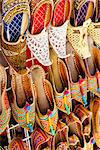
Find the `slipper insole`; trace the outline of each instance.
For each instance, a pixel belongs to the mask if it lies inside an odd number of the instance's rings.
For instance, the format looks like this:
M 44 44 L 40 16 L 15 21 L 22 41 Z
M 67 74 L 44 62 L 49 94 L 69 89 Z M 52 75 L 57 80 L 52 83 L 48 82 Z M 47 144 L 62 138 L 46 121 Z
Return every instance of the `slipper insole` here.
M 94 5 L 93 2 L 90 2 L 88 7 L 87 12 L 85 19 L 86 20 L 92 17 L 94 9 Z
M 74 57 L 71 55 L 73 55 L 72 52 L 74 51 L 70 43 L 67 43 L 67 55 L 70 54 L 72 54 L 68 57 L 67 62 L 67 64 L 69 68 L 71 75 L 72 80 L 73 82 L 77 82 L 79 78 L 79 74 L 76 68 L 74 61 Z
M 19 75 L 20 76 L 16 76 L 16 88 L 15 86 L 16 99 L 17 103 L 20 108 L 24 107 L 25 103 L 26 103 L 26 99 L 25 92 L 23 88 L 23 85 L 21 76 Z
M 87 57 L 88 70 L 89 68 L 90 75 L 95 75 L 96 71 L 96 70 L 93 59 L 91 58 L 93 57 L 89 57 L 88 59 Z
M 46 114 L 48 109 L 50 108 L 47 97 L 46 96 L 44 89 L 43 82 L 43 78 L 41 72 L 37 67 L 35 70 L 34 68 L 34 71 L 32 73 L 32 77 L 34 82 L 36 86 L 37 94 L 37 99 L 38 103 L 37 101 L 39 108 L 40 112 L 44 115 Z
M 61 26 L 67 19 L 69 15 L 70 9 L 70 4 L 68 0 L 66 3 L 66 0 L 60 0 L 56 5 L 55 9 L 54 10 L 52 24 L 55 26 Z M 66 8 L 65 6 L 66 4 Z
M 96 48 L 93 48 L 93 54 L 95 61 L 97 69 L 100 71 L 100 50 Z
M 1 89 L 2 87 L 1 86 L 2 82 L 0 80 L 0 115 L 2 112 L 2 93 Z
M 52 67 L 52 71 L 53 75 L 56 88 L 58 92 L 63 92 L 64 88 L 63 87 L 63 83 L 62 85 L 61 79 L 59 73 L 58 62 L 57 58 L 58 59 L 56 54 L 55 53 L 54 51 L 53 53 L 53 49 L 50 53 L 51 58 L 53 61 Z
M 50 21 L 51 15 L 52 6 L 49 4 L 46 3 L 44 4 L 37 9 L 39 10 L 36 10 L 35 14 L 31 15 L 31 24 L 30 28 L 31 34 L 39 34 L 44 28 L 44 26 L 47 26 Z

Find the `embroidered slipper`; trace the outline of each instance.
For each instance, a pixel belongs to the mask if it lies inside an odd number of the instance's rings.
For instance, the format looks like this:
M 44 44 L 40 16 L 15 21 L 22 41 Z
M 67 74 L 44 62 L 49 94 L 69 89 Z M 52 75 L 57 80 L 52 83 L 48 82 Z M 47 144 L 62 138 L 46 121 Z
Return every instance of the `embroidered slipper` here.
M 40 127 L 46 132 L 52 135 L 54 135 L 56 131 L 58 119 L 58 109 L 57 109 L 53 95 L 53 90 L 51 85 L 49 81 L 45 79 L 45 73 L 42 67 L 41 67 L 37 65 L 36 65 L 34 66 L 33 66 L 31 70 L 33 82 L 34 82 L 36 89 L 36 109 L 37 111 L 36 116 L 36 120 Z
M 31 134 L 31 138 L 32 150 L 51 150 L 52 144 L 51 145 L 52 140 L 52 136 L 49 135 L 40 128 L 38 127 L 37 127 L 33 130 L 35 131 Z
M 6 72 L 4 67 L 0 64 L 0 135 L 3 131 L 4 133 L 4 131 L 8 125 L 10 120 L 10 108 L 8 99 L 6 90 L 7 82 L 7 77 Z
M 98 49 L 96 48 L 92 48 L 91 51 L 91 57 L 90 57 L 86 59 L 84 59 L 84 63 L 86 67 L 86 69 L 88 80 L 88 90 L 98 96 L 100 96 L 100 58 L 99 60 L 100 56 L 100 53 Z
M 14 71 L 12 74 L 12 78 L 11 85 L 13 93 L 13 99 L 11 103 L 12 111 L 13 116 L 16 122 L 18 122 L 21 127 L 25 128 L 31 132 L 33 131 L 33 128 L 35 120 L 35 105 L 34 92 L 34 88 L 33 83 L 28 71 L 26 73 L 26 70 L 23 70 L 23 72 L 20 72 L 20 74 Z
M 25 38 L 21 36 L 17 42 L 12 42 L 14 43 L 10 42 L 8 42 L 4 39 L 3 32 L 2 34 L 2 38 L 1 43 L 2 49 L 2 53 L 9 65 L 10 66 L 17 72 L 26 68 L 26 42 Z
M 66 122 L 66 124 L 69 128 L 69 135 L 73 135 L 74 134 L 78 137 L 80 142 L 76 142 L 80 144 L 77 146 L 80 146 L 82 148 L 84 148 L 84 138 L 82 130 L 82 124 L 80 120 L 79 121 L 79 117 L 78 119 L 74 114 L 74 113 L 71 112 L 70 115 L 62 114 L 62 120 L 65 124 Z
M 49 29 L 49 40 L 52 47 L 57 54 L 59 58 L 65 58 L 66 56 L 66 42 L 67 28 L 70 16 L 71 10 L 71 1 L 69 0 L 57 0 L 55 3 L 54 8 L 52 20 L 51 25 Z
M 100 148 L 100 123 L 99 125 L 100 119 L 100 98 L 95 98 L 91 101 L 90 105 L 90 109 L 92 113 L 92 118 L 93 132 L 93 136 L 95 140 L 97 146 Z
M 68 114 L 68 115 L 70 114 L 71 106 L 71 100 L 70 85 L 69 79 L 68 72 L 67 68 L 65 64 L 62 60 L 58 58 L 56 53 L 55 52 L 51 50 L 50 53 L 50 57 L 53 62 L 54 63 L 50 66 L 52 67 L 49 67 L 50 80 L 53 86 L 54 92 L 56 103 L 57 106 L 59 110 L 63 112 Z
M 29 149 L 26 143 L 23 142 L 22 139 L 18 138 L 14 138 L 10 143 L 8 147 L 8 150 L 29 150 Z
M 57 126 L 57 131 L 54 137 L 53 136 L 53 140 L 52 145 L 53 145 L 52 150 L 67 150 L 69 146 L 68 139 L 68 126 L 66 124 L 59 120 Z
M 75 0 L 74 9 L 75 15 L 74 13 L 75 19 L 75 26 L 79 26 L 84 24 L 82 23 L 86 22 L 84 21 L 90 18 L 93 19 L 95 9 L 96 5 L 96 1 L 94 0 Z
M 74 110 L 74 114 L 79 118 L 82 123 L 82 127 L 84 138 L 85 138 L 86 144 L 86 146 L 88 142 L 88 146 L 91 139 L 91 125 L 92 113 L 86 108 L 81 105 L 77 105 Z
M 89 35 L 92 39 L 97 48 L 99 48 L 100 50 L 100 22 L 97 23 L 91 22 L 88 27 L 88 31 L 87 29 Z
M 30 33 L 28 30 L 26 33 L 26 38 L 28 47 L 27 51 L 28 59 L 30 59 L 30 57 L 35 57 L 35 58 L 38 62 L 44 66 L 48 66 L 52 64 L 49 58 L 49 48 L 48 33 L 47 28 L 50 22 L 52 13 L 52 0 L 45 0 L 47 1 L 43 0 L 38 2 L 37 3 L 32 0 L 31 3 L 31 16 Z M 27 65 L 29 66 L 33 65 L 28 63 Z M 28 54 L 31 52 L 31 55 Z M 33 62 L 35 63 L 34 59 Z M 31 61 L 30 63 L 32 63 Z
M 68 55 L 70 56 L 66 58 L 65 61 L 68 68 L 69 75 L 70 81 L 71 93 L 72 99 L 73 99 L 85 105 L 84 106 L 88 105 L 87 104 L 87 80 L 85 68 L 83 60 L 81 59 L 77 53 L 73 52 L 74 51 L 71 45 L 70 44 L 69 42 L 68 47 L 67 53 L 69 53 Z
M 28 0 L 24 0 L 19 2 L 18 0 L 14 0 L 8 1 L 10 0 L 4 0 L 2 4 L 2 14 L 3 18 L 2 21 L 2 25 L 4 26 L 3 30 L 4 34 L 4 38 L 8 43 L 8 41 L 11 42 L 17 42 L 20 36 L 24 35 L 25 32 L 27 28 L 28 24 L 28 20 L 30 12 L 29 5 L 29 4 Z
M 88 33 L 87 30 L 89 25 L 90 25 L 91 20 L 89 19 L 85 21 L 82 26 L 78 26 L 78 27 L 71 26 L 71 24 L 69 24 L 67 32 L 67 36 L 68 40 L 71 44 L 74 49 L 80 56 L 81 57 L 84 59 L 89 57 L 91 56 L 88 42 L 88 35 L 87 37 Z

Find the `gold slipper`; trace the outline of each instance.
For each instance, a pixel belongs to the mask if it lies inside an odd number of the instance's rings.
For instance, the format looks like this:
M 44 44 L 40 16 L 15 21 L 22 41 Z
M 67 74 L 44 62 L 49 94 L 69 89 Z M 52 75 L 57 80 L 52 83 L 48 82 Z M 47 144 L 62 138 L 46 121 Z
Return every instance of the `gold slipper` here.
M 51 49 L 50 54 L 51 57 L 50 57 L 53 62 L 53 63 L 49 69 L 50 76 L 50 80 L 53 86 L 55 96 L 56 104 L 59 110 L 63 112 L 68 114 L 68 115 L 70 114 L 71 106 L 71 100 L 70 85 L 69 79 L 68 72 L 67 68 L 65 64 L 62 60 L 58 58 L 56 53 L 52 50 L 54 49 Z
M 36 101 L 36 120 L 40 127 L 46 132 L 52 135 L 55 135 L 57 127 L 58 117 L 58 110 L 56 106 L 55 100 L 54 99 L 52 87 L 49 81 L 45 79 L 45 73 L 42 67 L 38 65 L 36 65 L 32 67 L 31 70 L 32 77 L 35 87 L 36 95 L 35 93 L 36 97 L 35 95 Z

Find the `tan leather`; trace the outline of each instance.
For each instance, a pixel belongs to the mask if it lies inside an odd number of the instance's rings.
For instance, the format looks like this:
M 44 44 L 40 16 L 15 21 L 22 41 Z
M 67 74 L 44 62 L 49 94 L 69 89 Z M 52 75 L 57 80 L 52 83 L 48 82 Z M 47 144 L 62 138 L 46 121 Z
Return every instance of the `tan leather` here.
M 92 1 L 90 1 L 89 4 L 87 12 L 85 19 L 85 20 L 89 19 L 92 15 L 94 10 L 94 6 Z
M 58 63 L 58 59 L 57 55 L 52 48 L 51 50 L 50 48 L 50 57 L 53 63 L 51 67 L 51 70 L 53 75 L 55 86 L 58 92 L 62 92 L 64 89 L 63 88 L 63 84 L 61 80 L 59 69 Z
M 61 121 L 59 119 L 57 126 L 57 130 L 55 136 L 53 137 L 52 150 L 62 150 L 59 148 L 63 147 L 67 149 L 65 150 L 67 150 L 68 146 L 69 146 L 68 139 L 68 132 L 69 130 L 67 125 Z
M 82 123 L 83 130 L 83 134 L 89 136 L 91 131 L 91 121 L 92 113 L 86 108 L 82 105 L 77 105 L 74 110 L 75 115 L 79 118 Z
M 34 91 L 34 87 L 31 77 L 29 75 L 29 71 L 26 72 L 26 70 L 22 70 L 22 72 L 18 73 L 14 71 L 16 70 L 12 70 L 12 76 L 11 85 L 13 94 L 13 98 L 11 103 L 12 111 L 13 116 L 16 121 L 17 122 L 23 127 L 29 130 L 28 124 L 32 124 L 32 126 L 34 126 L 35 118 L 35 102 Z M 30 110 L 27 110 L 27 104 L 30 108 Z M 28 118 L 27 116 L 28 114 Z
M 95 98 L 91 101 L 90 105 L 90 109 L 92 113 L 92 119 L 93 131 L 93 135 L 96 143 L 99 148 L 100 148 L 100 98 Z
M 45 79 L 45 73 L 42 67 L 38 65 L 36 65 L 31 68 L 32 78 L 35 85 L 36 97 L 36 109 L 37 111 L 36 116 L 36 120 L 37 122 L 43 130 L 50 134 L 54 134 L 54 132 L 52 131 L 55 131 L 56 132 L 57 125 L 58 119 L 58 109 L 57 109 L 53 94 L 53 90 L 51 85 L 49 81 Z M 54 130 L 51 130 L 50 125 L 50 121 L 51 119 L 53 129 Z M 51 113 L 51 117 L 50 115 Z
M 66 123 L 69 128 L 69 135 L 72 134 L 70 135 L 74 134 L 79 138 L 80 142 L 80 145 L 82 149 L 84 146 L 84 138 L 82 128 L 82 124 L 80 120 L 75 116 L 73 112 L 70 112 L 72 113 L 68 116 L 63 114 L 62 117 L 64 122 Z
M 62 60 L 58 58 L 56 53 L 52 50 L 54 49 L 50 49 L 50 51 L 51 57 L 50 57 L 53 63 L 52 66 L 49 67 L 49 79 L 53 86 L 55 98 L 57 107 L 58 107 L 58 109 L 66 113 L 69 113 L 66 110 L 65 106 L 66 104 L 69 108 L 69 112 L 71 108 L 71 100 L 70 85 L 69 79 L 68 72 L 67 68 L 65 64 Z M 64 96 L 66 95 L 66 103 L 65 105 Z M 67 96 L 65 93 L 65 92 L 68 92 Z

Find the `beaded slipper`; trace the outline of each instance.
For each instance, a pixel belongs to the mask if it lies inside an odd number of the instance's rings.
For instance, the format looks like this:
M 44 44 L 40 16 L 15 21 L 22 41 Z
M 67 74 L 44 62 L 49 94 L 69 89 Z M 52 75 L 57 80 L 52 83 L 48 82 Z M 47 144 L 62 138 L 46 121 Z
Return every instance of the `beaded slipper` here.
M 34 82 L 36 89 L 35 87 L 36 91 L 36 109 L 37 111 L 36 116 L 36 120 L 37 122 L 44 131 L 50 134 L 54 135 L 56 131 L 58 119 L 58 109 L 57 109 L 53 95 L 53 92 L 52 87 L 49 81 L 45 79 L 45 73 L 43 69 L 43 68 L 38 65 L 34 65 L 36 66 L 32 67 L 31 71 L 32 75 L 32 78 Z
M 95 98 L 91 101 L 90 105 L 90 109 L 92 113 L 92 119 L 93 131 L 93 135 L 97 146 L 100 148 L 100 98 Z
M 32 150 L 51 150 L 52 144 L 51 145 L 52 140 L 52 136 L 51 136 L 44 132 L 41 128 L 37 127 L 33 130 L 35 131 L 31 134 L 31 138 Z
M 54 8 L 53 15 L 50 28 L 49 29 L 49 39 L 50 43 L 54 50 L 57 54 L 59 58 L 65 58 L 66 56 L 66 42 L 67 28 L 69 20 L 68 20 L 70 16 L 71 10 L 71 1 L 69 0 L 57 0 L 55 3 Z
M 100 97 L 100 51 L 96 48 L 92 48 L 91 51 L 91 57 L 90 57 L 86 59 L 84 59 L 84 63 L 86 67 L 86 69 L 88 80 L 88 90 L 94 94 Z
M 82 130 L 82 124 L 80 120 L 78 119 L 80 118 L 78 118 L 74 115 L 75 114 L 71 112 L 70 115 L 62 114 L 62 120 L 65 124 L 66 122 L 66 124 L 69 128 L 69 135 L 73 136 L 74 134 L 78 137 L 76 138 L 75 136 L 75 141 L 71 140 L 72 139 L 74 138 L 70 138 L 69 141 L 69 145 L 73 145 L 74 144 L 78 147 L 79 145 L 82 149 L 84 146 L 84 138 Z M 74 142 L 76 141 L 76 143 Z
M 74 9 L 75 15 L 74 13 L 75 19 L 75 26 L 79 26 L 84 24 L 82 23 L 86 22 L 84 21 L 90 18 L 92 19 L 93 18 L 96 5 L 96 1 L 94 0 L 75 0 L 74 4 L 75 2 L 74 7 L 75 5 Z
M 26 72 L 26 70 L 24 74 L 24 69 L 20 74 L 14 71 L 12 74 L 12 78 L 11 85 L 13 93 L 13 99 L 11 103 L 12 111 L 13 116 L 16 121 L 17 122 L 18 122 L 21 127 L 25 128 L 31 132 L 33 131 L 33 128 L 35 120 L 35 105 L 34 92 L 33 94 L 34 89 L 32 80 L 30 76 L 29 77 L 29 72 Z
M 47 28 L 50 22 L 52 13 L 52 0 L 42 0 L 38 2 L 37 0 L 37 3 L 32 0 L 31 3 L 31 16 L 30 33 L 28 30 L 26 33 L 26 38 L 28 47 L 27 52 L 28 58 L 32 57 L 36 57 L 34 58 L 37 59 L 39 63 L 40 63 L 44 66 L 48 66 L 52 64 L 49 58 L 49 48 L 48 33 Z M 31 55 L 28 54 L 31 53 Z M 28 65 L 29 67 L 29 64 Z
M 83 134 L 87 143 L 90 141 L 91 137 L 90 138 L 91 130 L 91 125 L 92 113 L 87 109 L 81 105 L 77 105 L 74 110 L 74 113 L 80 120 L 82 122 Z
M 27 147 L 26 143 L 23 142 L 22 139 L 18 138 L 14 138 L 10 143 L 8 147 L 8 150 L 29 150 L 28 145 Z
M 27 28 L 28 24 L 28 20 L 30 12 L 29 5 L 29 4 L 28 0 L 18 1 L 20 0 L 9 0 L 11 1 L 7 0 L 4 0 L 2 4 L 2 17 L 3 15 L 2 23 L 4 31 L 3 30 L 4 34 L 4 37 L 7 42 L 9 41 L 10 42 L 17 42 L 20 36 L 24 35 L 25 32 Z
M 68 126 L 64 123 L 59 120 L 57 126 L 57 131 L 54 137 L 53 138 L 53 143 L 52 146 L 53 144 L 52 150 L 67 150 L 69 145 L 68 142 Z
M 50 76 L 50 80 L 53 86 L 54 92 L 56 103 L 57 106 L 59 110 L 63 112 L 68 114 L 68 115 L 70 114 L 71 104 L 71 100 L 70 85 L 68 74 L 68 72 L 65 64 L 62 60 L 58 58 L 56 53 L 51 50 L 50 52 L 50 56 L 52 57 L 50 57 L 53 62 L 53 63 L 51 67 L 49 67 L 49 71 L 50 75 L 48 76 Z
M 26 42 L 25 38 L 21 36 L 17 42 L 12 42 L 14 43 L 10 42 L 8 42 L 4 39 L 3 32 L 2 34 L 2 38 L 1 43 L 2 49 L 2 53 L 10 66 L 12 66 L 13 69 L 17 72 L 21 70 L 25 69 L 26 65 Z
M 7 83 L 7 79 L 6 72 L 3 66 L 0 65 L 0 134 L 5 130 L 9 123 L 10 119 L 10 108 L 8 99 L 6 89 Z
M 83 104 L 84 104 L 85 107 L 87 104 L 87 78 L 85 74 L 86 74 L 85 71 L 85 67 L 83 61 L 79 56 L 77 53 L 72 52 L 73 48 L 72 50 L 71 44 L 70 46 L 69 44 L 67 52 L 69 52 L 69 56 L 65 59 L 66 64 L 68 68 L 69 75 L 70 81 L 71 93 L 72 99 L 73 99 Z

